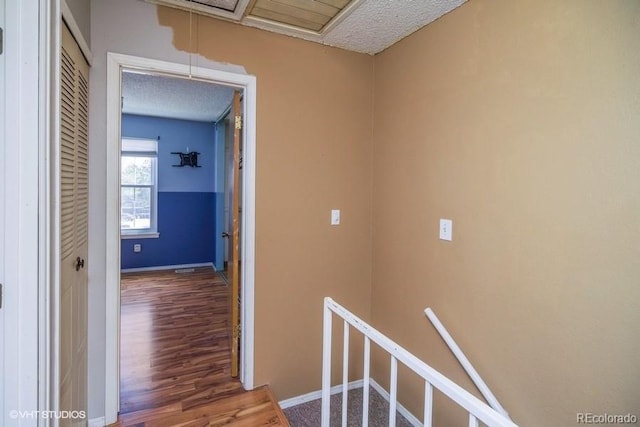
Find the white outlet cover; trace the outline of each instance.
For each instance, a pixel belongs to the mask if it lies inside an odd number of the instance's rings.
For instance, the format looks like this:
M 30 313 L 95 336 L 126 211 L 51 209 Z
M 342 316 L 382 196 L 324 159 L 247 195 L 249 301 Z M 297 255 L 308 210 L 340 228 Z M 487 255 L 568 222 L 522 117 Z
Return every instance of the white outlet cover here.
M 332 209 L 334 210 L 331 210 L 331 225 L 339 225 L 340 223 L 340 210 L 336 209 Z
M 440 219 L 439 236 L 441 240 L 451 241 L 452 239 L 452 220 L 448 219 Z

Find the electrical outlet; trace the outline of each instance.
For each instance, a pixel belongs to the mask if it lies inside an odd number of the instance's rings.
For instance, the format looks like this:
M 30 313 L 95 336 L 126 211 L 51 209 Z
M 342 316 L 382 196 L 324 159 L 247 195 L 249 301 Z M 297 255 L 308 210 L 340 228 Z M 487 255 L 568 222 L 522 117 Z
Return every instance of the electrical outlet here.
M 133 247 L 133 252 L 136 253 L 142 252 L 141 251 L 141 244 L 134 244 Z
M 335 209 L 331 211 L 331 225 L 339 225 L 340 223 L 340 210 Z
M 451 241 L 452 239 L 452 220 L 448 219 L 440 219 L 439 238 L 442 240 Z

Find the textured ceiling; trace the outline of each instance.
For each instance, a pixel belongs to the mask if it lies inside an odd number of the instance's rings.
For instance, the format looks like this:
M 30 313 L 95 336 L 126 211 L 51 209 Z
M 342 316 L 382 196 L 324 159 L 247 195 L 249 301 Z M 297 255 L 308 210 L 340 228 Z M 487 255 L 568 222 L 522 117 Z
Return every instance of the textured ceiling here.
M 350 0 L 268 0 L 237 0 L 233 14 L 226 8 L 223 12 L 220 3 L 228 3 L 225 7 L 229 8 L 234 1 L 218 0 L 146 0 L 146 1 L 183 9 L 267 30 L 353 51 L 370 54 L 376 54 L 464 3 L 467 0 Z M 317 30 L 306 21 L 321 22 L 318 12 L 329 5 L 342 8 L 344 3 L 348 3 L 345 8 L 326 24 Z M 267 15 L 261 10 L 268 5 L 272 8 Z M 285 19 L 281 13 L 292 13 Z M 301 20 L 298 25 L 293 24 L 297 19 Z M 256 13 L 252 14 L 252 8 L 256 8 Z M 296 17 L 292 22 L 290 16 Z M 210 7 L 214 4 L 221 7 Z
M 208 122 L 215 122 L 224 114 L 231 104 L 234 88 L 193 80 L 162 76 L 129 72 L 122 72 L 122 79 L 123 113 Z
M 349 50 L 372 54 L 378 53 L 431 22 L 464 3 L 465 0 L 369 0 L 363 2 L 350 14 L 323 37 L 323 43 Z

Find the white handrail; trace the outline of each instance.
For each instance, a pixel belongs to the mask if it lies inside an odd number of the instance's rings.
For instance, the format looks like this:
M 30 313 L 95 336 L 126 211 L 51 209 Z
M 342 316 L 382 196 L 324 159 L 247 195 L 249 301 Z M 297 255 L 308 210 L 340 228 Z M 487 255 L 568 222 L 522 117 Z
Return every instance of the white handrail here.
M 518 427 L 512 421 L 471 394 L 394 342 L 327 296 L 324 300 L 323 343 L 322 401 L 321 411 L 322 415 L 322 427 L 329 427 L 330 409 L 331 363 L 332 317 L 334 313 L 365 336 L 364 385 L 368 386 L 369 361 L 369 341 L 372 341 L 392 356 L 392 376 L 390 384 L 394 385 L 397 378 L 397 370 L 394 365 L 399 361 L 425 380 L 425 390 L 429 390 L 431 385 L 454 401 L 469 413 L 470 425 L 477 425 L 477 420 L 481 421 L 489 427 Z M 424 425 L 431 425 L 432 392 L 427 392 L 425 398 L 425 416 Z M 368 425 L 368 408 L 363 408 L 363 427 Z M 348 364 L 343 361 L 343 370 L 348 369 Z M 394 407 L 396 403 L 394 398 L 390 407 Z M 392 392 L 395 396 L 395 386 L 392 386 Z M 389 419 L 394 419 L 392 414 Z M 369 390 L 363 390 L 364 394 Z
M 468 359 L 440 321 L 431 308 L 425 309 L 425 313 L 443 339 L 476 386 L 481 393 L 492 408 L 501 413 L 506 417 L 509 417 L 507 412 L 500 404 L 497 399 L 472 365 Z

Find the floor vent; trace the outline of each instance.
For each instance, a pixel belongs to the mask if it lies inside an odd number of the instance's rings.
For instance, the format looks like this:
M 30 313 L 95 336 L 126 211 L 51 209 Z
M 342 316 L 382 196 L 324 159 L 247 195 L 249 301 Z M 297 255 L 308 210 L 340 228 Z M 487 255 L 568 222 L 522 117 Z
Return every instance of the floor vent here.
M 175 273 L 192 273 L 196 270 L 193 268 L 184 268 L 182 269 L 177 269 L 176 268 Z

